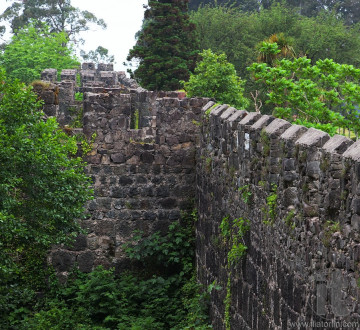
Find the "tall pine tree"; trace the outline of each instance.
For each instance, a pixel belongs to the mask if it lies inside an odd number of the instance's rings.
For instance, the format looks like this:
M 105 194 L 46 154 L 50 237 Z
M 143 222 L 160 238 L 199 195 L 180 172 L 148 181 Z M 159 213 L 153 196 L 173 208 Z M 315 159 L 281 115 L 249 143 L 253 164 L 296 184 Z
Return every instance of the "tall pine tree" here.
M 175 90 L 181 87 L 180 80 L 187 80 L 191 71 L 194 69 L 198 51 L 195 49 L 196 45 L 194 32 L 195 26 L 190 23 L 188 13 L 188 0 L 149 0 L 145 15 L 143 28 L 138 37 L 136 45 L 130 51 L 127 60 L 129 61 L 134 58 L 139 61 L 139 65 L 134 74 L 141 86 L 150 90 Z

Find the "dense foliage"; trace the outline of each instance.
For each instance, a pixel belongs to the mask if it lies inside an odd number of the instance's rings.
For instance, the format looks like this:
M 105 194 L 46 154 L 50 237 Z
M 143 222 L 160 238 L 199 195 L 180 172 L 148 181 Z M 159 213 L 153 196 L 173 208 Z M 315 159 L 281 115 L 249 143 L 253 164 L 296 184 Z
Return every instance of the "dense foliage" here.
M 199 6 L 210 5 L 225 5 L 229 7 L 231 6 L 235 6 L 240 9 L 244 11 L 257 11 L 260 9 L 261 5 L 258 0 L 189 0 L 189 9 L 192 10 L 198 10 Z
M 114 56 L 109 54 L 109 50 L 101 46 L 99 46 L 94 50 L 92 50 L 87 53 L 86 52 L 82 50 L 80 51 L 80 55 L 83 59 L 83 60 L 87 62 L 100 63 L 113 63 L 114 61 Z
M 264 63 L 255 63 L 249 68 L 257 81 L 266 84 L 268 103 L 274 104 L 274 116 L 310 127 L 315 127 L 328 132 L 333 135 L 339 128 L 348 129 L 358 133 L 360 129 L 360 122 L 358 118 L 358 106 L 360 102 L 360 70 L 350 65 L 337 63 L 330 59 L 320 60 L 312 65 L 311 60 L 305 57 L 301 57 L 291 60 L 283 59 L 271 65 Z
M 210 49 L 214 52 L 223 52 L 227 55 L 230 62 L 234 64 L 237 71 L 242 78 L 247 76 L 246 67 L 256 60 L 257 55 L 254 49 L 255 45 L 275 34 L 283 33 L 292 39 L 295 54 L 305 55 L 314 62 L 320 59 L 330 58 L 339 63 L 352 64 L 356 66 L 360 66 L 360 47 L 359 26 L 348 27 L 334 14 L 325 12 L 315 17 L 307 18 L 286 7 L 277 5 L 257 13 L 247 14 L 235 8 L 205 6 L 190 15 L 192 21 L 196 26 L 196 30 L 198 37 L 199 49 Z
M 42 299 L 28 297 L 28 301 L 36 302 L 32 308 L 19 305 L 6 320 L 18 329 L 142 329 L 156 330 L 167 329 L 210 329 L 207 317 L 207 294 L 202 294 L 199 286 L 194 279 L 194 239 L 193 222 L 196 214 L 183 216 L 182 221 L 171 224 L 167 235 L 154 234 L 149 237 L 143 237 L 139 232 L 134 238 L 133 242 L 124 246 L 125 251 L 134 264 L 134 272 L 124 272 L 115 277 L 113 269 L 107 270 L 100 267 L 90 274 L 85 274 L 74 270 L 64 285 L 59 284 L 54 275 L 50 277 L 49 286 Z M 5 320 L 7 315 L 2 315 Z M 4 328 L 5 323 L 0 324 Z M 23 296 L 22 301 L 27 297 Z
M 54 244 L 65 242 L 70 243 L 76 233 L 80 232 L 80 227 L 76 220 L 84 217 L 84 203 L 91 198 L 90 180 L 84 173 L 84 165 L 81 159 L 74 156 L 77 150 L 77 143 L 60 130 L 54 117 L 45 121 L 42 113 L 39 109 L 40 103 L 30 88 L 18 82 L 9 81 L 1 69 L 0 74 L 0 142 L 0 301 L 1 317 L 11 317 L 10 309 L 17 303 L 17 293 L 25 298 L 30 288 L 35 292 L 44 284 L 45 258 L 48 249 Z
M 29 83 L 35 79 L 39 79 L 42 71 L 47 68 L 56 68 L 59 72 L 63 69 L 77 68 L 80 64 L 75 56 L 73 49 L 67 46 L 67 35 L 63 32 L 58 33 L 51 32 L 48 26 L 38 22 L 34 22 L 20 30 L 14 35 L 2 54 L 0 54 L 0 64 L 6 71 L 8 78 L 21 80 L 22 82 Z
M 279 3 L 284 6 L 294 9 L 302 16 L 313 17 L 319 14 L 320 12 L 325 11 L 329 12 L 334 11 L 338 17 L 344 19 L 347 24 L 354 24 L 360 21 L 360 2 L 357 0 L 189 0 L 189 8 L 192 10 L 196 10 L 201 6 L 209 4 L 210 5 L 223 5 L 235 7 L 247 12 L 260 11 L 264 9 L 268 9 L 274 4 Z
M 236 71 L 233 65 L 227 62 L 226 55 L 224 54 L 217 55 L 211 52 L 211 50 L 206 50 L 201 53 L 202 60 L 197 65 L 195 69 L 195 73 L 191 75 L 189 81 L 184 84 L 185 89 L 188 97 L 196 97 L 194 96 L 216 98 L 217 101 L 221 103 L 225 103 L 241 109 L 246 108 L 248 104 L 248 100 L 243 95 L 243 81 L 236 75 Z
M 192 21 L 196 26 L 196 31 L 199 49 L 209 49 L 217 53 L 225 53 L 230 63 L 234 64 L 236 70 L 240 77 L 246 80 L 245 95 L 260 89 L 250 78 L 247 67 L 258 60 L 260 50 L 256 46 L 269 39 L 271 35 L 283 35 L 292 47 L 295 56 L 301 56 L 305 55 L 314 63 L 320 59 L 330 58 L 339 63 L 360 66 L 360 39 L 359 26 L 355 25 L 351 27 L 346 26 L 343 21 L 334 14 L 325 12 L 315 17 L 306 17 L 286 6 L 274 5 L 268 9 L 264 9 L 259 12 L 245 13 L 236 8 L 231 8 L 223 6 L 215 7 L 205 6 L 190 15 Z M 264 97 L 262 110 L 266 113 L 271 113 L 273 109 L 269 104 L 265 105 Z
M 107 27 L 105 23 L 102 19 L 98 19 L 94 14 L 88 11 L 82 11 L 78 8 L 72 6 L 70 0 L 33 0 L 21 1 L 11 0 L 12 4 L 0 15 L 0 20 L 7 21 L 10 23 L 13 33 L 17 33 L 18 30 L 23 28 L 33 20 L 41 21 L 49 26 L 51 32 L 65 33 L 68 39 L 73 41 L 76 40 L 80 32 L 89 30 L 91 24 L 95 24 L 103 28 Z
M 194 26 L 190 23 L 187 11 L 188 0 L 168 0 L 164 1 L 150 0 L 147 8 L 145 12 L 145 23 L 142 30 L 139 35 L 135 46 L 130 50 L 128 58 L 129 61 L 135 58 L 139 61 L 139 65 L 134 74 L 141 86 L 150 90 L 175 90 L 181 87 L 180 80 L 187 80 L 191 71 L 194 67 L 197 54 L 195 41 L 193 32 Z

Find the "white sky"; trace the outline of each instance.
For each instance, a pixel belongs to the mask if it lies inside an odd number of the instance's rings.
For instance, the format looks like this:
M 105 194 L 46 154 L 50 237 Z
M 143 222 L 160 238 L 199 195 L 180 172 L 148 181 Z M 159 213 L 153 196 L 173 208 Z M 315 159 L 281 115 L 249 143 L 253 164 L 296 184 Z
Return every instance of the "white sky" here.
M 125 61 L 129 51 L 135 43 L 135 33 L 140 30 L 144 13 L 143 4 L 147 4 L 148 0 L 103 0 L 99 1 L 93 0 L 72 0 L 71 4 L 75 7 L 92 12 L 99 18 L 103 18 L 107 25 L 107 29 L 103 30 L 99 27 L 93 25 L 90 31 L 81 34 L 81 37 L 85 40 L 85 44 L 81 48 L 87 51 L 94 50 L 100 45 L 108 49 L 110 55 L 115 55 L 115 70 L 120 71 L 126 71 L 126 67 L 121 64 Z M 10 1 L 0 0 L 0 14 L 12 3 Z

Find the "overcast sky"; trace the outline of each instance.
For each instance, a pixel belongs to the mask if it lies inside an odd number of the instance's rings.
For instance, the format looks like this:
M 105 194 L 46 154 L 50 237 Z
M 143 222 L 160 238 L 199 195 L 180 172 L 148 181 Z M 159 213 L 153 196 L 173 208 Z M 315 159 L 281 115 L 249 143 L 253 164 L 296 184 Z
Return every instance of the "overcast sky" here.
M 102 0 L 98 1 L 92 0 L 71 0 L 72 5 L 83 10 L 87 10 L 93 13 L 99 18 L 104 19 L 107 24 L 107 29 L 103 30 L 99 27 L 94 26 L 91 30 L 81 35 L 86 42 L 82 47 L 85 51 L 94 50 L 100 45 L 108 49 L 110 55 L 115 55 L 115 69 L 126 71 L 122 64 L 126 59 L 128 53 L 135 43 L 135 34 L 141 27 L 144 11 L 143 4 L 147 4 L 148 0 Z M 0 14 L 12 3 L 4 0 L 0 0 Z
M 93 13 L 99 18 L 104 19 L 107 25 L 107 29 L 103 30 L 98 27 L 81 35 L 87 41 L 83 47 L 86 51 L 95 49 L 100 45 L 108 49 L 110 55 L 114 55 L 116 63 L 115 66 L 116 70 L 127 70 L 121 65 L 125 61 L 129 51 L 135 43 L 135 33 L 141 28 L 144 11 L 143 4 L 147 4 L 147 0 L 102 0 L 98 1 L 80 0 L 72 0 L 71 2 L 74 7 L 79 7 L 80 9 L 87 10 Z

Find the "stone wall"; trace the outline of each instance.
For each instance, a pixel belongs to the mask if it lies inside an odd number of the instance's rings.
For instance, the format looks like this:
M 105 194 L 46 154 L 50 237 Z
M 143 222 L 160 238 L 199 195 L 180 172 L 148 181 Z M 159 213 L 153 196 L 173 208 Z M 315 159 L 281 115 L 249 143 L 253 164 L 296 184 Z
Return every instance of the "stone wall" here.
M 76 134 L 84 134 L 87 140 L 92 142 L 92 151 L 86 156 L 87 170 L 93 181 L 95 198 L 87 206 L 89 216 L 82 223 L 88 234 L 79 236 L 72 248 L 60 246 L 53 249 L 49 260 L 60 273 L 66 277 L 68 271 L 76 265 L 84 272 L 91 272 L 96 266 L 115 267 L 117 272 L 129 266 L 122 250 L 122 245 L 130 239 L 136 230 L 141 230 L 147 235 L 159 231 L 166 231 L 170 223 L 180 219 L 181 211 L 186 210 L 193 205 L 195 194 L 195 162 L 196 148 L 199 142 L 199 124 L 201 109 L 210 99 L 185 99 L 180 92 L 150 92 L 140 88 L 127 90 L 120 86 L 104 87 L 85 85 L 84 90 L 83 115 L 83 130 L 76 130 Z M 139 119 L 139 127 L 133 127 L 135 111 Z
M 97 265 L 114 266 L 118 272 L 129 266 L 120 248 L 138 228 L 146 234 L 166 230 L 169 223 L 179 219 L 181 210 L 187 209 L 195 198 L 199 209 L 199 220 L 197 224 L 197 261 L 198 279 L 203 285 L 218 284 L 222 289 L 212 291 L 210 312 L 214 329 L 284 329 L 307 327 L 292 326 L 291 322 L 336 320 L 357 321 L 360 317 L 358 278 L 360 255 L 360 142 L 353 142 L 342 136 L 329 137 L 326 133 L 313 129 L 307 129 L 270 116 L 240 111 L 225 105 L 216 106 L 207 99 L 187 99 L 179 92 L 152 92 L 144 90 L 110 67 L 97 67 L 87 62 L 81 71 L 82 86 L 75 85 L 77 71 L 63 71 L 61 82 L 56 82 L 56 72 L 48 70 L 43 73 L 43 78 L 50 83 L 48 89 L 39 91 L 45 101 L 45 109 L 49 115 L 56 115 L 63 126 L 68 124 L 72 118 L 69 113 L 74 104 L 83 108 L 83 128 L 76 131 L 90 140 L 94 138 L 93 149 L 86 158 L 88 172 L 94 183 L 95 199 L 88 204 L 88 217 L 83 223 L 89 234 L 80 236 L 72 248 L 56 247 L 48 260 L 64 275 L 76 264 L 83 272 L 91 272 Z M 229 259 L 234 245 L 247 245 L 246 255 Z M 238 233 L 236 223 L 247 220 L 251 228 L 241 238 Z M 79 105 L 73 100 L 75 91 L 84 91 L 84 102 Z M 225 236 L 220 223 L 227 223 L 233 237 Z
M 197 198 L 200 217 L 197 226 L 197 253 L 198 279 L 206 286 L 216 282 L 222 289 L 217 291 L 213 289 L 211 300 L 211 317 L 214 329 L 224 329 L 226 322 L 233 329 L 286 329 L 304 328 L 290 323 L 302 321 L 315 322 L 338 320 L 359 322 L 360 314 L 358 281 L 360 268 L 360 216 L 360 141 L 355 143 L 342 136 L 329 137 L 326 133 L 313 129 L 307 129 L 270 116 L 236 110 L 225 105 L 215 106 L 211 102 L 203 108 L 201 143 L 197 160 Z M 220 226 L 225 220 L 235 228 L 236 219 L 249 220 L 250 229 L 239 242 L 247 246 L 246 255 L 230 264 L 229 254 L 236 239 L 223 237 Z

